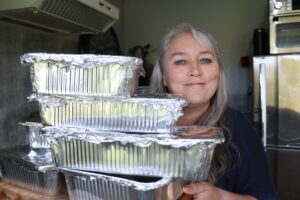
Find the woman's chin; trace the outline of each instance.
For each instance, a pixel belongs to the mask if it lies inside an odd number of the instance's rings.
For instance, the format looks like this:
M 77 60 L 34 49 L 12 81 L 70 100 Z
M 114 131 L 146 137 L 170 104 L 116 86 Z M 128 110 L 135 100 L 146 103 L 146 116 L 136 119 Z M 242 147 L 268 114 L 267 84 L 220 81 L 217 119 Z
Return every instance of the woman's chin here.
M 209 103 L 210 102 L 195 101 L 190 101 L 189 99 L 189 102 L 187 106 L 187 107 L 191 108 L 195 108 L 208 107 Z

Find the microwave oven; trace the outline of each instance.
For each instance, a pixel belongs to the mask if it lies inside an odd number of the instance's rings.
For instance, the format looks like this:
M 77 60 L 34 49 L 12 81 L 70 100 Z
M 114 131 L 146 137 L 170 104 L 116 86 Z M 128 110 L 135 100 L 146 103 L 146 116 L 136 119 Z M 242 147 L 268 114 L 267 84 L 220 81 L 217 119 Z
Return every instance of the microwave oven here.
M 269 24 L 269 46 L 271 54 L 290 53 L 300 53 L 300 0 L 270 0 L 269 9 L 270 9 Z

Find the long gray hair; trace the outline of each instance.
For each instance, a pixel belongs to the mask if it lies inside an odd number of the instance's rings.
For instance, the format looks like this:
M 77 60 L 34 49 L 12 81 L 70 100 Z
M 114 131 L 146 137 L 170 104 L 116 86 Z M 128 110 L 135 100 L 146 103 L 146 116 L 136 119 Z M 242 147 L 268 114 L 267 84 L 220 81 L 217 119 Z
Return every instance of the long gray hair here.
M 226 136 L 226 142 L 216 147 L 214 153 L 214 158 L 209 173 L 208 180 L 210 183 L 215 184 L 218 176 L 224 172 L 228 166 L 228 156 L 226 152 L 229 144 L 230 147 L 231 143 L 231 138 L 230 133 L 224 124 L 224 114 L 227 107 L 227 93 L 226 88 L 225 73 L 220 51 L 219 46 L 216 40 L 209 34 L 189 24 L 180 24 L 171 30 L 163 39 L 161 45 L 155 64 L 151 78 L 150 87 L 150 93 L 160 93 L 167 92 L 168 88 L 165 87 L 163 83 L 163 74 L 164 70 L 163 61 L 164 57 L 168 51 L 173 38 L 180 34 L 185 33 L 191 33 L 199 43 L 209 49 L 214 56 L 217 60 L 220 69 L 219 78 L 219 84 L 217 89 L 210 101 L 210 105 L 207 111 L 198 121 L 198 125 L 207 126 L 217 126 L 222 128 L 226 130 L 228 134 L 224 136 Z
M 204 31 L 189 24 L 179 24 L 168 33 L 163 39 L 156 59 L 155 64 L 151 78 L 150 87 L 150 93 L 159 93 L 168 92 L 167 88 L 163 85 L 163 74 L 164 70 L 163 61 L 164 57 L 168 51 L 171 42 L 173 38 L 180 34 L 185 33 L 191 33 L 199 43 L 209 49 L 216 58 L 220 68 L 219 81 L 218 89 L 214 95 L 211 100 L 209 109 L 204 116 L 199 119 L 199 125 L 203 125 L 212 126 L 218 125 L 218 123 L 227 106 L 227 96 L 225 76 L 224 68 L 220 50 L 217 41 L 209 34 Z

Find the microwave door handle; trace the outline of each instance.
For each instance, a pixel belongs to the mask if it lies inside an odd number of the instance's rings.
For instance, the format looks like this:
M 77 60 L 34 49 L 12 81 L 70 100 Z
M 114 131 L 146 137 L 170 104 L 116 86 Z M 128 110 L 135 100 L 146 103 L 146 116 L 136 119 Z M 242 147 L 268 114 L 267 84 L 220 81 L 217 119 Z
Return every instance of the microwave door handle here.
M 262 139 L 263 145 L 266 149 L 267 141 L 267 115 L 266 96 L 266 65 L 265 63 L 261 63 L 260 65 L 259 63 L 259 93 L 261 112 L 261 121 Z

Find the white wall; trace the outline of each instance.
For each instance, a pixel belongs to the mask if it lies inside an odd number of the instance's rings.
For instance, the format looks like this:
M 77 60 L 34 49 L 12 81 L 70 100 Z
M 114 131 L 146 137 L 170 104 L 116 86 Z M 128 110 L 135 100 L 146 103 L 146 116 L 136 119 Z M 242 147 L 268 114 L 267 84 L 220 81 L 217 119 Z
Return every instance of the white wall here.
M 179 23 L 186 22 L 191 23 L 211 33 L 219 42 L 223 50 L 228 74 L 228 85 L 231 103 L 244 112 L 249 112 L 250 108 L 249 104 L 251 97 L 247 97 L 247 89 L 250 83 L 251 68 L 241 67 L 239 63 L 241 56 L 251 55 L 252 51 L 252 34 L 254 29 L 259 27 L 265 25 L 267 1 L 261 0 L 230 0 L 226 1 L 214 0 L 122 0 L 110 0 L 111 3 L 118 2 L 120 3 L 121 18 L 117 25 L 117 32 L 122 50 L 126 54 L 129 48 L 138 44 L 143 45 L 148 43 L 152 46 L 150 51 L 152 51 L 147 60 L 153 61 L 155 51 L 167 29 L 174 26 Z
M 113 5 L 119 9 L 119 19 L 113 26 L 113 28 L 118 38 L 119 43 L 122 54 L 124 53 L 124 48 L 125 50 L 124 43 L 125 39 L 124 36 L 125 35 L 124 30 L 125 30 L 124 25 L 125 25 L 124 22 L 125 15 L 124 12 L 124 0 L 108 0 L 106 1 Z
M 78 37 L 74 36 L 49 33 L 14 24 L 6 23 L 1 21 L 0 24 L 0 104 L 0 149 L 10 148 L 25 143 L 25 127 L 18 124 L 18 123 L 26 118 L 33 112 L 38 111 L 38 106 L 36 102 L 28 103 L 27 98 L 32 92 L 29 67 L 20 66 L 20 55 L 31 52 L 65 53 L 78 53 Z

